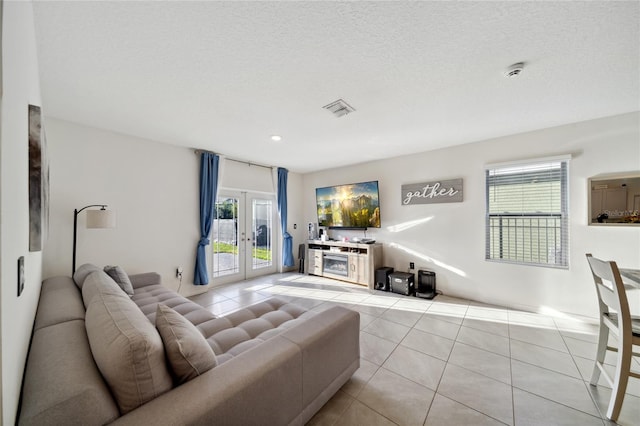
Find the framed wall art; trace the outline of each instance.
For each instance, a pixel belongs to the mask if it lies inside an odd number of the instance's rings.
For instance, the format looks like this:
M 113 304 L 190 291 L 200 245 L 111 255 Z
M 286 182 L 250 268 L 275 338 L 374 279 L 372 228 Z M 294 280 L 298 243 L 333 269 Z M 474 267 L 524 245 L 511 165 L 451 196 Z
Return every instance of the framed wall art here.
M 28 110 L 28 161 L 29 165 L 28 174 L 29 200 L 29 251 L 36 252 L 42 250 L 42 246 L 48 230 L 49 210 L 49 170 L 48 159 L 46 153 L 46 142 L 42 123 L 41 108 L 33 105 L 29 105 Z

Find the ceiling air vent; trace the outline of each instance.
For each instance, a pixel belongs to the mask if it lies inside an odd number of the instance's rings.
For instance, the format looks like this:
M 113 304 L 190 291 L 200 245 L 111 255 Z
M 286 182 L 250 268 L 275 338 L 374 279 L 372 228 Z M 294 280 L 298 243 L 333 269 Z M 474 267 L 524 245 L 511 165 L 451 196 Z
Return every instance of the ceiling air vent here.
M 348 104 L 342 99 L 339 99 L 323 107 L 325 109 L 331 112 L 334 116 L 339 117 L 344 116 L 356 110 Z

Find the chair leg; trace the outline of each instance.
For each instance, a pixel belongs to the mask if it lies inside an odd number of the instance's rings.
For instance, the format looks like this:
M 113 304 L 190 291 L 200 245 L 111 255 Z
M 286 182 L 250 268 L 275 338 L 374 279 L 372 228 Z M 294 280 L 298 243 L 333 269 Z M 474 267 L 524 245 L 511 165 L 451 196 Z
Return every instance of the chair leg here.
M 608 343 L 609 334 L 609 330 L 608 326 L 601 321 L 600 323 L 598 344 L 596 354 L 596 358 L 590 382 L 591 386 L 596 386 L 598 382 L 600 377 L 601 371 L 598 364 L 603 365 Z
M 607 418 L 613 421 L 617 421 L 623 402 L 628 382 L 632 356 L 631 354 L 632 346 L 628 339 L 624 339 L 620 336 L 621 341 L 618 347 L 617 363 L 614 377 L 613 378 L 613 386 L 612 393 L 607 412 Z

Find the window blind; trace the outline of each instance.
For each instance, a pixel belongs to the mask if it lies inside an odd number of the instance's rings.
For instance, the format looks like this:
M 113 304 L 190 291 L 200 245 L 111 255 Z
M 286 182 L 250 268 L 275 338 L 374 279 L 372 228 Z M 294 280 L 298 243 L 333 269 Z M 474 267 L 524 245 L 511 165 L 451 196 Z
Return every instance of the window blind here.
M 533 265 L 568 268 L 568 159 L 548 159 L 525 163 L 488 166 L 486 172 L 486 259 L 490 260 Z

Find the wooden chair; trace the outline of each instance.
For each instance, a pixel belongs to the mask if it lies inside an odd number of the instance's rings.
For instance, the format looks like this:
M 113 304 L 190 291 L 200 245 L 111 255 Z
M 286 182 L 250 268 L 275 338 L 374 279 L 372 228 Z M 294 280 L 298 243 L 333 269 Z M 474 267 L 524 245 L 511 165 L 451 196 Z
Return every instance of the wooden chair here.
M 612 392 L 606 415 L 611 420 L 616 421 L 620 413 L 628 382 L 629 377 L 640 378 L 640 372 L 631 371 L 632 356 L 640 356 L 640 354 L 632 351 L 634 345 L 640 345 L 640 319 L 631 316 L 624 285 L 616 263 L 612 261 L 603 261 L 595 258 L 590 254 L 586 254 L 596 286 L 599 303 L 599 311 L 600 331 L 595 364 L 590 382 L 591 386 L 596 386 L 601 374 L 603 375 L 612 388 Z M 617 352 L 617 361 L 613 377 L 609 376 L 604 367 L 604 361 L 607 350 Z M 617 337 L 618 347 L 607 346 L 610 330 Z

